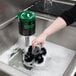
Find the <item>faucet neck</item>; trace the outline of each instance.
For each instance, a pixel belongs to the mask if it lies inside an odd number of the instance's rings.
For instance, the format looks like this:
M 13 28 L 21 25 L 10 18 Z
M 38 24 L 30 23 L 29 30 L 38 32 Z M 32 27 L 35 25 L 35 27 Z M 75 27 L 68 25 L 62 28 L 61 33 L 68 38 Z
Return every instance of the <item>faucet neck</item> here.
M 44 10 L 47 9 L 48 10 L 51 5 L 52 7 L 52 4 L 53 0 L 44 0 Z

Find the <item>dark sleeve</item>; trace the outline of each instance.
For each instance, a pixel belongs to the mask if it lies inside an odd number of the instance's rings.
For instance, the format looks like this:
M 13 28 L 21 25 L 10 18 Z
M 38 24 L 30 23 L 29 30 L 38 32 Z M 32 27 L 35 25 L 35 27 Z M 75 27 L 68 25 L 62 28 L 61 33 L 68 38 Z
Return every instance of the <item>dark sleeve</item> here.
M 66 11 L 63 13 L 62 13 L 60 17 L 61 17 L 66 21 L 67 25 L 69 25 L 73 23 L 75 20 L 76 22 L 76 6 L 75 4 L 72 8 L 67 11 Z

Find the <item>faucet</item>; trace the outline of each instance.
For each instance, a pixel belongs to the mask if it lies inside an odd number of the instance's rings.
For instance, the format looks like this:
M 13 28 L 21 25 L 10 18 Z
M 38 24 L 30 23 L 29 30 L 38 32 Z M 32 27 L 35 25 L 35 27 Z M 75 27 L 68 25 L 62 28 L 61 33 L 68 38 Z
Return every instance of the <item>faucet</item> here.
M 53 6 L 52 5 L 53 0 L 44 0 L 44 7 L 43 5 L 44 9 L 45 10 L 47 10 L 51 7 L 49 6 Z

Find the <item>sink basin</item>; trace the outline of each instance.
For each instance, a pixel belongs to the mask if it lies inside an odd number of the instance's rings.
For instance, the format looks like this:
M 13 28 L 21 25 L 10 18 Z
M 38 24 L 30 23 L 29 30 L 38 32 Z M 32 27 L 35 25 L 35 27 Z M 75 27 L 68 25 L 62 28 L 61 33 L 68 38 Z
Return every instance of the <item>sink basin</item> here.
M 23 72 L 24 73 L 28 76 L 38 76 L 36 75 L 40 76 L 38 75 L 43 76 L 47 76 L 45 75 L 50 76 L 50 75 L 55 76 L 61 76 L 59 75 L 63 76 L 63 75 L 66 70 L 68 66 L 72 60 L 75 54 L 75 51 L 73 51 L 69 49 L 63 47 L 50 42 L 47 42 L 46 40 L 45 45 L 47 51 L 47 55 L 45 57 L 45 61 L 41 64 L 38 65 L 37 63 L 35 67 L 34 66 L 32 70 L 29 70 L 25 68 L 22 62 L 23 54 L 22 50 L 19 51 L 15 54 L 11 56 L 10 55 L 13 49 L 14 51 L 15 48 L 19 48 L 24 49 L 25 48 L 24 43 L 25 45 L 24 41 L 24 37 L 20 37 L 17 43 L 3 54 L 1 55 L 0 60 L 1 61 L 18 70 Z M 30 39 L 30 45 L 31 43 L 31 42 L 35 37 L 32 36 Z
M 70 33 L 71 34 L 72 34 L 73 37 L 73 35 L 76 36 L 75 33 L 73 33 L 75 29 L 76 28 L 70 27 L 69 27 L 65 29 L 61 31 L 60 31 L 53 35 L 48 37 L 46 43 L 45 41 L 45 46 L 47 50 L 47 54 L 45 58 L 45 60 L 42 64 L 38 65 L 31 70 L 28 70 L 23 66 L 22 61 L 22 56 L 23 52 L 22 51 L 18 51 L 14 54 L 12 56 L 12 52 L 16 49 L 20 49 L 18 48 L 25 49 L 25 45 L 24 41 L 25 43 L 24 38 L 25 40 L 24 36 L 19 36 L 19 37 L 16 43 L 8 49 L 7 50 L 2 52 L 0 56 L 0 61 L 14 68 L 27 75 L 27 76 L 31 75 L 29 76 L 38 76 L 36 75 L 40 76 L 38 75 L 43 76 L 51 76 L 49 75 L 56 76 L 63 76 L 64 73 L 69 65 L 73 59 L 75 55 L 75 51 L 73 51 L 73 49 L 76 49 L 71 45 L 72 44 L 73 44 L 73 42 L 74 38 L 72 38 L 72 39 L 68 37 Z M 31 41 L 37 36 L 47 27 L 55 20 L 55 18 L 51 16 L 52 17 L 44 15 L 38 13 L 37 15 L 36 24 L 36 31 L 35 35 L 31 36 L 30 39 L 30 44 L 31 46 Z M 67 43 L 70 41 L 71 43 L 71 44 L 69 44 Z M 16 31 L 18 32 L 18 28 Z M 69 49 L 70 47 L 72 50 Z M 67 39 L 69 40 L 68 42 Z

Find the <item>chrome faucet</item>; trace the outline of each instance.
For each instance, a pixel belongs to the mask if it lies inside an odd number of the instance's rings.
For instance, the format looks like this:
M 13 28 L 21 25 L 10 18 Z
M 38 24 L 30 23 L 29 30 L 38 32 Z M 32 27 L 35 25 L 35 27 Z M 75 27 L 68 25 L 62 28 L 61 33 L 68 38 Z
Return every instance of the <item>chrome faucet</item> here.
M 51 7 L 49 6 L 53 6 L 52 5 L 53 0 L 44 0 L 44 10 L 47 10 Z

